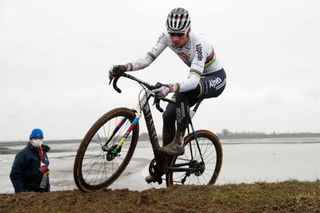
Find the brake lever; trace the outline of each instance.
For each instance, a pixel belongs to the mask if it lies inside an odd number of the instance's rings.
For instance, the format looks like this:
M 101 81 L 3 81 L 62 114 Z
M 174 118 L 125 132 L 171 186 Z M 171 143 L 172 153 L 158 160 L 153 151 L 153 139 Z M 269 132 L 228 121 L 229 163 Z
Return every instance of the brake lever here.
M 161 112 L 161 114 L 164 110 L 161 108 L 160 104 L 160 100 L 161 100 L 155 92 L 154 97 L 154 101 L 153 105 L 156 105 L 157 110 Z
M 115 77 L 115 78 L 110 80 L 109 85 L 112 81 L 113 79 L 113 88 L 119 93 L 123 92 L 122 91 L 119 87 L 118 89 L 117 82 L 118 81 L 120 77 Z
M 162 113 L 165 111 L 161 108 L 160 103 L 158 103 L 157 102 L 156 107 L 158 110 L 159 111 Z

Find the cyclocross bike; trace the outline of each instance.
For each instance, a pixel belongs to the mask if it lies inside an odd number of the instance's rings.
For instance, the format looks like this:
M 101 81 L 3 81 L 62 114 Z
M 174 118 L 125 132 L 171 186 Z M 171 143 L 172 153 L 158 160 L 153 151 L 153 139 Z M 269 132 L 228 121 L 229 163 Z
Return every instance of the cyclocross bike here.
M 150 140 L 155 158 L 151 162 L 149 166 L 149 171 L 152 175 L 164 160 L 170 161 L 165 166 L 165 177 L 157 182 L 161 184 L 164 179 L 167 187 L 180 184 L 206 185 L 215 183 L 220 171 L 222 163 L 222 148 L 219 140 L 217 136 L 208 130 L 199 130 L 195 131 L 191 120 L 201 102 L 201 99 L 190 111 L 189 122 L 187 132 L 189 133 L 184 137 L 185 155 L 170 157 L 159 154 L 158 150 L 160 146 L 150 109 L 149 100 L 153 97 L 157 109 L 161 112 L 163 111 L 160 105 L 160 99 L 151 91 L 158 87 L 143 81 L 129 74 L 123 73 L 121 77 L 126 77 L 139 83 L 143 87 L 140 92 L 136 109 L 122 108 L 116 108 L 108 112 L 96 121 L 87 133 L 79 146 L 76 156 L 73 170 L 75 183 L 80 190 L 84 192 L 89 192 L 110 186 L 122 173 L 130 162 L 138 141 L 139 135 L 139 120 L 143 114 L 145 119 Z M 113 88 L 121 94 L 121 90 L 117 87 L 117 82 L 120 77 L 116 77 L 113 82 Z M 162 101 L 173 102 L 172 100 L 164 98 Z

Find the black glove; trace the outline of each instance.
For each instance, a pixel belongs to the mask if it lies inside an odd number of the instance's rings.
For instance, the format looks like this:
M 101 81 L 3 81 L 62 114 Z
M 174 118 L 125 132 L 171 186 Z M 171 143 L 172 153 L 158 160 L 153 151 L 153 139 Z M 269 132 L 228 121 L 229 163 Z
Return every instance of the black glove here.
M 114 66 L 110 69 L 109 74 L 109 78 L 110 82 L 113 78 L 117 77 L 120 77 L 126 70 L 127 72 L 126 66 L 124 65 L 117 65 L 115 66 Z

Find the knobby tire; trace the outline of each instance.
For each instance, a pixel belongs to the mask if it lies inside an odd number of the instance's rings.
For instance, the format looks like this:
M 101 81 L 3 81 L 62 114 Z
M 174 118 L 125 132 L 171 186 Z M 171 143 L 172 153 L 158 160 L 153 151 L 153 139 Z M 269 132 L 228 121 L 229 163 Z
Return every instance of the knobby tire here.
M 83 163 L 86 152 L 90 153 L 88 146 L 92 143 L 98 148 L 99 143 L 96 142 L 93 138 L 97 135 L 99 140 L 101 140 L 101 135 L 107 138 L 106 130 L 106 126 L 114 121 L 111 119 L 116 119 L 117 122 L 118 117 L 127 117 L 129 125 L 135 117 L 134 111 L 127 108 L 117 108 L 108 112 L 96 121 L 87 133 L 81 143 L 77 152 L 75 160 L 73 172 L 74 174 L 74 180 L 77 186 L 81 191 L 86 192 L 94 191 L 99 189 L 108 187 L 119 177 L 126 167 L 131 159 L 135 149 L 138 140 L 139 134 L 139 123 L 134 127 L 130 135 L 132 136 L 130 141 L 130 136 L 125 142 L 126 146 L 130 142 L 126 156 L 119 156 L 119 161 L 123 159 L 120 165 L 117 164 L 117 157 L 111 161 L 106 161 L 106 152 L 100 150 L 101 156 L 92 155 L 92 157 L 88 154 L 89 157 L 97 159 L 101 165 L 99 167 L 100 172 L 101 167 L 105 169 L 106 176 L 109 171 L 107 168 L 108 164 L 112 164 L 113 169 L 113 160 L 115 160 L 115 166 L 118 166 L 118 169 L 109 176 L 105 177 L 102 175 L 97 174 L 96 180 L 99 176 L 103 181 L 98 183 L 92 183 L 84 177 L 83 170 Z M 119 134 L 115 139 L 120 139 L 122 135 Z M 99 131 L 101 131 L 104 130 L 104 133 L 99 135 Z M 93 163 L 91 167 L 98 167 Z M 92 169 L 89 164 L 89 169 Z M 100 161 L 104 161 L 101 164 Z M 98 145 L 94 144 L 97 143 Z
M 213 173 L 205 177 L 201 177 L 201 175 L 197 176 L 194 173 L 187 177 L 187 180 L 195 180 L 193 183 L 187 181 L 183 184 L 202 185 L 209 185 L 215 183 L 221 170 L 223 154 L 221 144 L 218 137 L 210 131 L 206 130 L 197 130 L 195 134 L 199 142 L 200 149 L 205 161 L 208 157 L 211 160 L 204 165 L 208 167 L 206 164 L 215 164 L 213 168 L 209 170 Z M 184 141 L 185 147 L 185 154 L 180 156 L 175 156 L 172 160 L 170 166 L 173 168 L 177 161 L 182 161 L 181 159 L 185 160 L 185 162 L 190 162 L 190 149 L 189 144 L 191 143 L 196 144 L 193 132 L 185 137 Z M 167 187 L 172 187 L 170 186 L 181 184 L 181 182 L 179 182 L 184 174 L 176 172 L 168 172 L 166 175 L 166 183 Z M 197 161 L 200 161 L 200 156 L 195 153 L 199 150 L 195 144 L 191 147 Z M 173 176 L 181 175 L 180 179 Z M 203 180 L 206 183 L 200 183 L 199 180 Z M 213 146 L 211 149 L 209 145 Z M 207 143 L 204 145 L 201 143 Z

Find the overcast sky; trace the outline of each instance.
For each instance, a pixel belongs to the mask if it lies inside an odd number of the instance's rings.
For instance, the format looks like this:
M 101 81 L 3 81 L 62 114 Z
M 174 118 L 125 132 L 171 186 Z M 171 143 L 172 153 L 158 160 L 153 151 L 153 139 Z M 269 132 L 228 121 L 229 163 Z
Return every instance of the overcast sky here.
M 34 127 L 43 128 L 46 139 L 65 139 L 82 138 L 90 127 L 102 114 L 115 107 L 124 106 L 132 108 L 136 107 L 139 88 L 135 83 L 125 79 L 120 80 L 119 85 L 123 90 L 123 94 L 117 94 L 107 83 L 107 71 L 111 65 L 125 63 L 143 56 L 155 43 L 158 37 L 165 28 L 165 20 L 169 11 L 178 6 L 185 7 L 190 13 L 192 20 L 192 30 L 202 33 L 213 45 L 227 73 L 227 86 L 220 98 L 205 100 L 194 119 L 197 130 L 204 127 L 218 133 L 225 128 L 231 131 L 288 132 L 320 132 L 320 23 L 319 2 L 315 0 L 271 0 L 267 1 L 247 0 L 199 0 L 187 1 L 169 0 L 155 1 L 145 0 L 101 1 L 57 0 L 53 1 L 39 0 L 0 0 L 0 141 L 11 140 L 26 140 Z M 166 83 L 175 82 L 188 76 L 189 69 L 168 47 L 151 66 L 134 74 L 151 83 L 161 82 Z M 153 111 L 158 132 L 161 132 L 161 116 L 157 111 Z M 144 120 L 139 124 L 145 129 Z

